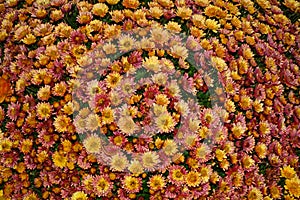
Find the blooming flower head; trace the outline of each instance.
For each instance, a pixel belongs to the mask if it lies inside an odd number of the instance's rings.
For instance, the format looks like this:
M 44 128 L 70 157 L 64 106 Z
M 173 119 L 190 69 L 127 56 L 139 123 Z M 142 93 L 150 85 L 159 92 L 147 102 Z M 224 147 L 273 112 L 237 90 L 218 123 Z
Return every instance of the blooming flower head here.
M 67 165 L 67 158 L 63 155 L 57 151 L 52 155 L 52 158 L 55 166 L 56 166 L 60 168 L 66 167 Z
M 73 194 L 71 198 L 71 200 L 87 200 L 88 198 L 87 199 L 87 194 L 85 194 L 85 193 L 81 191 L 78 191 L 74 193 Z
M 131 173 L 135 175 L 138 175 L 142 173 L 143 171 L 143 167 L 141 163 L 137 160 L 133 160 L 133 162 L 132 160 L 128 168 Z
M 177 151 L 177 147 L 178 149 L 177 145 L 174 140 L 173 140 L 168 139 L 164 141 L 164 145 L 163 145 L 162 149 L 167 156 L 171 156 L 175 154 Z
M 161 68 L 159 59 L 157 58 L 159 57 L 153 56 L 152 56 L 148 58 L 145 58 L 144 62 L 143 60 L 143 65 L 145 69 L 156 72 L 158 72 L 160 69 Z
M 102 145 L 102 141 L 100 137 L 94 134 L 90 135 L 86 138 L 85 138 L 83 142 L 84 146 L 88 153 L 99 153 L 100 149 L 101 151 Z
M 199 185 L 201 182 L 201 177 L 199 173 L 195 171 L 191 171 L 187 173 L 185 177 L 186 184 L 191 187 L 195 187 L 199 186 Z
M 148 183 L 151 190 L 155 191 L 163 189 L 165 186 L 166 185 L 165 180 L 161 175 L 155 175 L 150 178 Z
M 127 35 L 122 35 L 119 39 L 119 44 L 118 48 L 123 52 L 127 52 L 132 50 L 135 46 L 135 42 L 136 42 L 131 36 Z
M 294 197 L 299 198 L 300 196 L 300 180 L 296 175 L 294 178 L 288 179 L 286 180 L 284 188 L 288 190 L 289 194 L 293 195 Z
M 294 169 L 295 168 L 293 168 L 289 166 L 283 166 L 285 167 L 281 168 L 281 176 L 285 178 L 290 179 L 294 177 L 295 177 L 296 173 Z
M 255 188 L 253 188 L 249 191 L 247 196 L 249 200 L 262 200 L 263 198 L 263 196 L 260 190 L 259 189 L 254 187 Z
M 168 177 L 171 182 L 172 183 L 179 186 L 183 184 L 184 183 L 186 171 L 184 167 L 180 166 L 174 165 L 169 168 L 169 173 Z
M 126 191 L 130 193 L 135 193 L 140 191 L 141 183 L 141 179 L 134 176 L 133 176 L 127 175 L 129 176 L 125 176 L 123 180 L 123 186 Z
M 115 170 L 116 171 L 121 171 L 125 170 L 128 166 L 128 160 L 126 156 L 125 155 L 117 154 L 111 157 L 110 165 L 111 169 Z
M 142 158 L 142 164 L 144 168 L 150 170 L 150 171 L 155 169 L 159 163 L 159 157 L 156 152 L 150 151 L 148 152 L 143 153 Z
M 169 113 L 165 113 L 163 114 L 162 114 L 155 119 L 155 122 L 157 127 L 161 133 L 167 133 L 171 131 L 171 129 L 172 131 L 175 125 L 175 122 L 171 115 Z
M 122 78 L 119 73 L 116 72 L 112 72 L 114 73 L 109 74 L 106 79 L 107 86 L 110 88 L 115 88 L 120 82 Z
M 107 177 L 101 176 L 97 176 L 94 178 L 93 185 L 95 194 L 100 197 L 102 196 L 106 196 L 110 191 L 112 187 L 112 184 Z
M 40 120 L 44 119 L 48 119 L 51 115 L 52 110 L 52 106 L 48 103 L 41 102 L 43 103 L 38 103 L 36 107 L 37 115 L 37 116 Z
M 68 131 L 68 127 L 69 127 L 71 123 L 71 119 L 68 116 L 64 115 L 60 115 L 58 116 L 54 119 L 54 123 L 53 124 L 55 128 L 56 131 L 61 132 L 66 132 Z
M 120 117 L 120 118 L 117 123 L 119 127 L 122 132 L 128 135 L 133 135 L 138 129 L 138 127 L 133 120 L 132 117 L 128 116 L 124 116 Z
M 109 107 L 105 108 L 104 108 L 101 113 L 102 114 L 101 121 L 102 119 L 102 124 L 109 124 L 113 122 L 114 120 L 114 114 L 113 110 Z

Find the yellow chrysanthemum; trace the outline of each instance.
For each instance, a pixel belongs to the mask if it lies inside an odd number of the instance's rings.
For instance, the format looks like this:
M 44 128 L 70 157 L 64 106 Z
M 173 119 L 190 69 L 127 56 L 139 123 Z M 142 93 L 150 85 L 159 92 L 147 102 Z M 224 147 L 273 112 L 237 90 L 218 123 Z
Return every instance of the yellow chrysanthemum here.
M 98 153 L 101 149 L 102 145 L 102 141 L 100 137 L 96 135 L 91 135 L 86 138 L 85 138 L 83 142 L 84 146 L 85 147 L 87 152 L 90 153 Z
M 112 73 L 111 73 L 107 76 L 106 80 L 107 84 L 107 86 L 111 88 L 115 88 L 120 82 L 122 78 L 119 73 L 115 72 Z
M 21 144 L 21 150 L 20 148 L 21 152 L 25 153 L 29 153 L 31 150 L 33 143 L 34 142 L 30 139 L 24 139 Z
M 145 168 L 151 170 L 155 168 L 159 162 L 159 157 L 156 152 L 150 151 L 151 152 L 147 152 L 142 155 L 142 163 L 144 167 Z
M 106 0 L 107 3 L 111 5 L 113 5 L 117 4 L 120 0 Z
M 247 196 L 248 198 L 248 200 L 262 200 L 263 198 L 263 196 L 260 190 L 256 188 L 252 188 L 249 192 Z
M 292 195 L 298 198 L 300 197 L 300 180 L 296 175 L 295 177 L 291 179 L 287 179 L 285 182 L 285 189 L 287 189 L 291 195 Z
M 220 28 L 220 24 L 215 20 L 213 19 L 207 19 L 205 22 L 206 27 L 214 32 L 218 32 L 216 31 Z
M 148 183 L 150 187 L 150 189 L 155 191 L 160 190 L 165 187 L 165 183 L 166 185 L 164 178 L 160 175 L 155 175 L 151 177 Z
M 171 32 L 178 33 L 182 30 L 180 25 L 176 22 L 173 22 L 172 21 L 168 22 L 165 26 L 165 28 L 171 31 Z
M 220 149 L 216 149 L 215 153 L 216 155 L 217 160 L 221 162 L 222 160 L 227 158 L 226 153 L 225 151 Z
M 59 167 L 60 168 L 66 167 L 67 165 L 67 158 L 59 153 L 59 152 L 56 151 L 52 156 L 53 161 L 55 166 Z
M 121 155 L 117 154 L 113 156 L 112 156 L 110 164 L 110 166 L 113 170 L 118 171 L 123 171 L 127 166 L 128 168 L 128 161 L 126 157 L 126 156 Z
M 125 177 L 123 182 L 124 186 L 123 186 L 125 190 L 131 193 L 138 192 L 140 188 L 140 182 L 138 178 L 133 176 L 127 176 Z
M 156 94 L 155 100 L 156 98 L 156 103 L 159 105 L 168 105 L 170 101 L 169 101 L 168 97 L 164 94 L 158 94 L 157 96 Z
M 130 164 L 128 168 L 131 173 L 135 175 L 139 175 L 139 174 L 143 173 L 143 168 L 142 164 L 138 161 L 137 160 L 133 160 Z
M 100 178 L 96 178 L 94 185 L 94 187 L 95 191 L 98 196 L 104 196 L 109 192 L 110 186 L 110 182 L 109 182 L 103 177 L 98 177 Z
M 82 122 L 83 124 L 82 124 L 84 128 L 84 123 L 85 122 L 85 124 L 88 130 L 94 131 L 98 129 L 100 125 L 100 120 L 98 115 L 94 114 L 90 114 L 87 118 L 86 121 L 83 121 Z
M 164 141 L 163 150 L 166 155 L 170 156 L 174 155 L 177 151 L 177 144 L 173 141 L 175 140 L 172 140 L 168 139 Z
M 184 181 L 184 174 L 183 174 L 181 169 L 174 169 L 172 172 L 172 179 L 176 182 L 180 182 Z
M 128 35 L 124 35 L 120 37 L 119 42 L 119 49 L 124 52 L 127 52 L 131 50 L 135 47 L 135 40 L 130 36 Z
M 94 4 L 92 9 L 92 13 L 95 15 L 102 17 L 104 17 L 107 13 L 109 10 L 108 6 L 106 4 L 102 3 L 96 3 L 98 4 Z
M 102 119 L 101 117 L 102 121 L 102 124 L 109 124 L 113 122 L 114 120 L 114 114 L 113 110 L 109 107 L 105 108 L 104 108 L 102 112 Z
M 71 119 L 65 115 L 60 115 L 56 117 L 53 124 L 55 128 L 56 131 L 61 132 L 66 132 L 68 129 L 71 123 Z
M 122 117 L 118 120 L 117 124 L 120 130 L 124 133 L 128 135 L 132 135 L 133 134 L 137 131 L 138 127 L 130 116 L 126 116 Z
M 293 168 L 289 166 L 284 166 L 281 170 L 281 176 L 285 178 L 291 179 L 291 178 L 295 177 L 296 173 L 294 169 L 295 168 Z
M 177 16 L 183 19 L 189 19 L 192 14 L 193 13 L 191 9 L 187 7 L 178 7 L 177 10 L 176 15 L 177 13 Z
M 85 193 L 81 191 L 78 191 L 74 193 L 73 194 L 71 198 L 71 200 L 87 200 L 88 198 L 87 199 L 87 194 L 85 194 Z
M 148 58 L 145 58 L 144 62 L 143 60 L 143 64 L 145 68 L 146 69 L 147 69 L 151 71 L 157 72 L 159 71 L 161 66 L 160 67 L 160 62 L 158 58 L 159 57 L 153 56 L 152 56 Z
M 39 199 L 37 195 L 34 193 L 28 195 L 23 199 L 26 200 L 38 200 Z
M 198 172 L 194 171 L 190 171 L 188 174 L 187 173 L 185 177 L 186 183 L 187 185 L 191 187 L 195 187 L 199 186 L 199 185 L 201 181 L 200 174 Z
M 175 123 L 172 117 L 169 113 L 164 113 L 166 114 L 162 114 L 156 118 L 155 122 L 157 127 L 158 127 L 159 131 L 162 132 L 168 133 L 169 132 L 174 128 L 175 124 Z
M 37 117 L 40 119 L 48 119 L 51 115 L 51 105 L 48 103 L 41 102 L 43 103 L 38 103 L 36 107 L 37 113 Z
M 252 166 L 254 165 L 255 161 L 248 155 L 246 156 L 242 159 L 243 168 L 244 167 L 246 169 L 248 169 Z

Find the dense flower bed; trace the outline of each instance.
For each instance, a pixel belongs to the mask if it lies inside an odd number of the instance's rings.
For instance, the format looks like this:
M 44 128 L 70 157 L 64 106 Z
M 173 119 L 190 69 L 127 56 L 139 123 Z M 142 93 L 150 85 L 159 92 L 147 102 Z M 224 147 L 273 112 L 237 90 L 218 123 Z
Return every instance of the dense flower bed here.
M 300 193 L 300 89 L 300 38 L 299 31 L 300 3 L 295 0 L 175 0 L 156 0 L 152 1 L 124 0 L 73 1 L 61 0 L 0 0 L 0 159 L 0 199 L 200 199 L 300 199 Z M 181 100 L 188 93 L 195 98 Z M 135 134 L 143 129 L 143 133 Z

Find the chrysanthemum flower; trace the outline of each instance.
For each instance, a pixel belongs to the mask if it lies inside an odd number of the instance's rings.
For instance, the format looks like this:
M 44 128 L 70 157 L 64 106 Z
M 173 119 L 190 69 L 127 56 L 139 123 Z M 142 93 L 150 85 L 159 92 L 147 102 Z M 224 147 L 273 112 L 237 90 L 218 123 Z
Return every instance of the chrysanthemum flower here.
M 137 160 L 133 160 L 133 162 L 132 160 L 128 168 L 130 172 L 136 175 L 138 175 L 142 173 L 143 173 L 143 167 L 141 163 Z
M 32 194 L 27 194 L 24 198 L 24 200 L 38 200 L 39 199 L 37 195 L 34 193 L 30 193 Z
M 249 191 L 247 196 L 249 200 L 261 200 L 263 199 L 263 195 L 261 191 L 257 188 L 254 187 Z
M 110 74 L 109 74 L 106 79 L 105 78 L 108 87 L 111 88 L 115 88 L 120 82 L 122 78 L 119 73 L 115 72 L 114 72 Z
M 83 140 L 83 144 L 85 148 L 88 153 L 99 153 L 100 149 L 101 151 L 102 145 L 102 139 L 98 136 L 94 134 L 90 135 L 88 137 Z
M 81 191 L 78 191 L 74 193 L 73 194 L 71 198 L 71 200 L 87 200 L 88 198 L 87 199 L 87 194 L 85 194 L 85 193 Z
M 16 121 L 19 115 L 20 111 L 20 109 L 21 105 L 18 103 L 12 103 L 10 104 L 9 104 L 7 112 L 7 115 L 12 121 Z
M 127 8 L 133 9 L 137 9 L 137 8 L 140 4 L 138 0 L 123 0 L 122 5 Z
M 36 107 L 37 115 L 38 119 L 42 120 L 43 119 L 47 119 L 51 116 L 52 112 L 52 108 L 50 104 L 51 103 L 47 103 L 41 102 L 42 103 L 38 103 Z
M 97 3 L 93 5 L 92 12 L 93 14 L 101 17 L 104 17 L 107 13 L 109 9 L 107 5 L 103 3 Z
M 189 19 L 190 18 L 192 14 L 192 10 L 190 8 L 186 7 L 178 7 L 177 10 L 176 15 L 177 13 L 177 16 L 185 20 Z
M 163 15 L 163 11 L 160 7 L 156 6 L 152 7 L 151 6 L 149 10 L 148 10 L 150 15 L 154 18 L 157 19 L 158 19 Z
M 232 130 L 232 135 L 233 133 L 234 137 L 238 139 L 239 138 L 241 138 L 246 131 L 247 129 L 248 128 L 244 126 L 239 122 L 236 124 L 234 124 L 231 130 Z
M 120 118 L 117 123 L 118 126 L 122 132 L 128 135 L 131 135 L 135 133 L 138 129 L 138 127 L 133 120 L 132 117 L 128 116 L 124 116 L 120 117 Z
M 208 166 L 202 166 L 199 171 L 201 179 L 202 184 L 203 183 L 207 183 L 209 181 L 212 171 L 212 169 Z
M 31 139 L 24 139 L 21 143 L 20 147 L 20 151 L 24 153 L 25 154 L 29 153 L 30 151 L 31 153 L 33 142 Z
M 242 159 L 242 162 L 244 169 L 248 169 L 252 167 L 255 163 L 255 162 L 249 155 L 245 155 Z
M 171 156 L 175 154 L 177 151 L 177 147 L 178 149 L 176 142 L 175 144 L 174 140 L 172 140 L 168 139 L 164 141 L 164 145 L 163 145 L 162 149 L 167 156 Z
M 165 23 L 165 28 L 170 31 L 176 33 L 180 33 L 181 29 L 182 30 L 180 25 L 176 22 L 173 22 L 172 21 L 168 22 L 166 25 Z
M 116 171 L 120 171 L 120 172 L 124 170 L 128 167 L 128 160 L 126 156 L 118 154 L 115 155 L 111 157 L 110 166 L 111 169 Z
M 109 179 L 103 176 L 96 176 L 94 179 L 93 183 L 94 191 L 96 194 L 96 195 L 101 197 L 102 196 L 106 196 L 110 191 L 112 187 L 112 183 L 109 180 Z
M 216 31 L 220 28 L 220 24 L 215 20 L 213 19 L 207 19 L 205 22 L 206 27 L 214 32 L 218 32 Z
M 118 46 L 121 51 L 126 52 L 131 51 L 134 47 L 135 49 L 135 41 L 136 43 L 135 39 L 134 39 L 129 35 L 122 35 L 119 39 L 119 46 Z
M 142 164 L 144 168 L 151 171 L 156 168 L 159 163 L 159 157 L 156 152 L 150 151 L 148 152 L 143 153 L 142 158 Z
M 195 156 L 197 160 L 198 158 L 201 162 L 206 160 L 211 151 L 208 145 L 204 144 L 202 144 L 196 148 L 195 151 Z
M 102 124 L 109 124 L 113 122 L 114 120 L 114 114 L 113 110 L 109 107 L 105 108 L 104 108 L 101 113 L 102 114 L 101 119 Z
M 170 102 L 167 96 L 168 95 L 162 94 L 158 94 L 155 96 L 156 104 L 164 106 L 168 105 Z
M 293 195 L 295 197 L 299 198 L 300 196 L 300 180 L 296 175 L 295 177 L 291 179 L 287 179 L 285 182 L 285 186 L 284 186 L 289 192 L 289 194 Z
M 140 191 L 141 185 L 141 179 L 133 176 L 127 175 L 129 176 L 125 176 L 122 182 L 123 182 L 123 188 L 129 193 L 135 193 Z
M 55 128 L 56 131 L 61 132 L 66 132 L 71 123 L 71 119 L 68 116 L 64 115 L 58 115 L 54 120 L 53 124 Z
M 165 181 L 165 179 L 160 175 L 155 175 L 151 177 L 148 182 L 150 189 L 154 191 L 160 190 L 164 188 L 166 184 Z
M 195 187 L 199 186 L 199 185 L 201 182 L 201 178 L 199 173 L 195 171 L 190 171 L 190 172 L 186 174 L 185 179 L 187 185 L 191 187 Z
M 180 59 L 185 60 L 187 57 L 188 59 L 189 52 L 188 54 L 188 50 L 185 46 L 176 44 L 172 46 L 171 46 L 170 50 L 171 54 L 174 58 L 182 58 Z
M 93 19 L 93 15 L 89 12 L 85 11 L 84 12 L 80 12 L 78 16 L 77 17 L 77 21 L 81 24 L 87 24 Z
M 47 101 L 50 97 L 51 93 L 50 90 L 50 86 L 48 85 L 45 86 L 40 88 L 37 94 L 38 99 L 43 101 Z
M 157 127 L 161 133 L 167 133 L 173 130 L 173 129 L 175 125 L 174 119 L 172 117 L 169 113 L 164 113 L 166 114 L 162 114 L 155 119 L 155 122 Z
M 281 168 L 281 176 L 288 179 L 293 179 L 291 178 L 295 177 L 296 173 L 294 169 L 295 168 L 293 168 L 289 166 L 283 166 L 285 167 Z
M 56 166 L 60 168 L 63 168 L 67 166 L 67 161 L 68 161 L 66 157 L 57 151 L 52 155 L 52 158 L 55 166 Z
M 174 166 L 169 167 L 169 173 L 168 177 L 170 182 L 178 186 L 182 185 L 184 183 L 186 171 L 184 167 L 176 165 L 172 165 Z
M 64 95 L 67 90 L 67 84 L 63 81 L 59 83 L 56 83 L 54 87 L 52 89 L 53 92 L 52 93 L 56 96 L 64 96 Z
M 160 67 L 160 62 L 157 56 L 152 56 L 148 58 L 145 58 L 144 62 L 143 60 L 143 65 L 145 69 L 152 71 L 157 72 L 160 70 L 161 66 Z

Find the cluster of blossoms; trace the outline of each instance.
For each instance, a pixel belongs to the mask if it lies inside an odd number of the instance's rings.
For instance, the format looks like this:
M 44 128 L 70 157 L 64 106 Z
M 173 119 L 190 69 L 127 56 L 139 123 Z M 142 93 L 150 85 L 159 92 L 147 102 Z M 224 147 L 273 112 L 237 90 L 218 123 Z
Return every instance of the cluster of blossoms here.
M 0 199 L 217 199 L 300 199 L 300 174 L 299 167 L 300 145 L 300 75 L 299 71 L 300 59 L 299 9 L 300 3 L 296 0 L 156 0 L 152 1 L 126 0 L 73 1 L 63 0 L 0 0 Z M 186 40 L 168 37 L 169 32 L 176 34 L 183 33 L 188 35 Z M 155 27 L 150 33 L 142 27 Z M 191 94 L 191 98 L 182 99 L 186 93 Z M 212 77 L 211 67 L 217 73 Z M 194 63 L 186 62 L 192 58 Z M 146 38 L 150 34 L 153 39 Z

